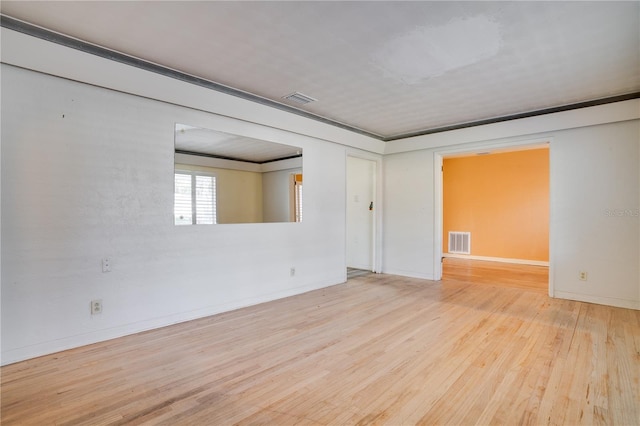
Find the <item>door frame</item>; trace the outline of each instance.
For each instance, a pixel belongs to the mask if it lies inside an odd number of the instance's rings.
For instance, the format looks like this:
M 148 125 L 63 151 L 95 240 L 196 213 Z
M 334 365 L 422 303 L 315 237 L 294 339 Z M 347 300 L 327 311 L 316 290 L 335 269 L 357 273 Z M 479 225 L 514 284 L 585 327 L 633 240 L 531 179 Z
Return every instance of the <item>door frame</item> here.
M 373 223 L 371 248 L 372 272 L 381 273 L 382 269 L 382 223 L 383 213 L 382 209 L 383 199 L 382 181 L 383 177 L 382 162 L 382 155 L 361 151 L 347 149 L 345 157 L 345 216 L 344 249 L 345 271 L 347 267 L 346 261 L 347 255 L 347 234 L 346 230 L 347 222 L 347 207 L 348 171 L 347 173 L 348 163 L 347 158 L 350 157 L 375 162 L 375 169 L 373 187 L 374 216 Z
M 553 224 L 551 217 L 553 204 L 551 178 L 551 149 L 553 137 L 505 142 L 484 142 L 463 147 L 455 147 L 436 149 L 433 154 L 434 170 L 434 245 L 433 249 L 434 257 L 434 281 L 442 280 L 443 242 L 443 176 L 443 158 L 460 155 L 473 155 L 490 151 L 494 153 L 541 148 L 545 147 L 549 149 L 550 174 L 549 185 L 549 218 L 549 274 L 548 293 L 550 297 L 554 297 L 553 272 L 554 268 L 553 255 L 554 239 Z

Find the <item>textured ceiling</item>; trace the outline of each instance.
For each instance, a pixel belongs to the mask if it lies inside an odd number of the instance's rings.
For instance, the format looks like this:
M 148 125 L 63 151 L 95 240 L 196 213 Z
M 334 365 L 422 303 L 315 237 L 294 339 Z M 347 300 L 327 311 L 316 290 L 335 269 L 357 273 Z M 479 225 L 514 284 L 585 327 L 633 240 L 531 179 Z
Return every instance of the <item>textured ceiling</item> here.
M 200 128 L 176 123 L 175 136 L 175 150 L 184 153 L 189 153 L 260 164 L 278 160 L 302 156 L 302 148 L 286 145 L 235 135 L 213 130 Z
M 389 139 L 422 131 L 627 94 L 640 91 L 640 2 L 263 2 L 22 2 L 2 1 L 2 14 L 107 48 L 295 107 L 281 98 L 297 90 L 318 100 L 299 109 Z

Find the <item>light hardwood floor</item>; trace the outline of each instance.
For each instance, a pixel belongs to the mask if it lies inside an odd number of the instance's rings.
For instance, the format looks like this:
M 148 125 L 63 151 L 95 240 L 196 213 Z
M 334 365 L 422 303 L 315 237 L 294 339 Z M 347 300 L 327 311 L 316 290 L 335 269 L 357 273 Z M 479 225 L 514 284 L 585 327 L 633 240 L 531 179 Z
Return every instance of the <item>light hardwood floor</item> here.
M 517 288 L 548 294 L 548 286 L 549 278 L 548 267 L 544 267 L 528 265 L 518 265 L 507 263 L 481 261 L 457 258 L 445 258 L 443 266 L 443 279 L 446 281 L 452 281 L 465 282 L 475 284 Z
M 293 297 L 2 367 L 2 424 L 132 424 L 205 425 L 250 424 L 286 425 L 445 424 L 455 425 L 576 424 L 638 425 L 640 421 L 640 312 L 546 297 L 546 268 L 510 267 L 504 265 L 447 263 L 444 281 L 438 282 L 372 274 L 339 285 Z

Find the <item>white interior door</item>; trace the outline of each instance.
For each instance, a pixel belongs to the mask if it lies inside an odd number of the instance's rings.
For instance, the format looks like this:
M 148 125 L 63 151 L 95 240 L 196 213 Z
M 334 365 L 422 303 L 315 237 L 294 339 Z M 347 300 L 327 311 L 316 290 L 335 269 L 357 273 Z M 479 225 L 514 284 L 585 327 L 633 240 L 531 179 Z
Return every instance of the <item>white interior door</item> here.
M 347 217 L 347 266 L 349 267 L 374 271 L 375 224 L 376 194 L 376 162 L 364 159 L 348 156 L 347 161 L 347 207 L 346 211 Z

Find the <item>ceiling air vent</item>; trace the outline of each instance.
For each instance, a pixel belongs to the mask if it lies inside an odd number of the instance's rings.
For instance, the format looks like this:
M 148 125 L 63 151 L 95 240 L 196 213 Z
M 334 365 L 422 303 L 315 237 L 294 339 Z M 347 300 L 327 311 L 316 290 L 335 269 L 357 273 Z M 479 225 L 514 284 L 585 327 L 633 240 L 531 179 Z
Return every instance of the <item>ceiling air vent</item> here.
M 291 94 L 284 97 L 282 98 L 287 100 L 300 105 L 304 105 L 318 100 L 298 92 L 295 92 Z

